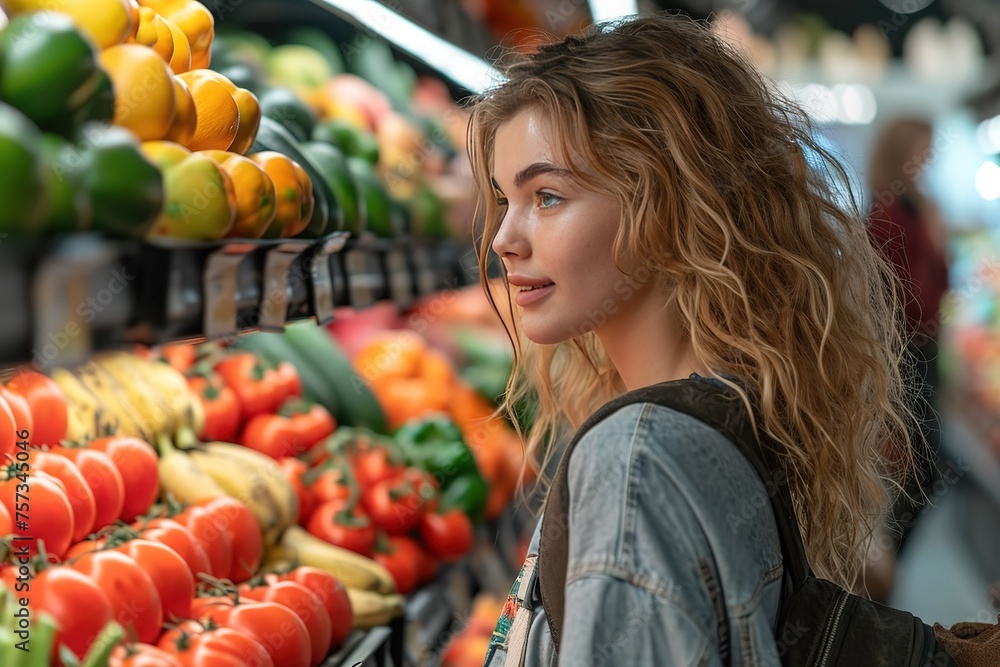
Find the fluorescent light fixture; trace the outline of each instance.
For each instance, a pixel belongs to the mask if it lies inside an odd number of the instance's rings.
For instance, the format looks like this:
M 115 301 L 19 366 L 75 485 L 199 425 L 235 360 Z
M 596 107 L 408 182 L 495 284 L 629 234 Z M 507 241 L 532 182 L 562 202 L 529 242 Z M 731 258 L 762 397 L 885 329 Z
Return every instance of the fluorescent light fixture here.
M 975 182 L 977 191 L 982 198 L 988 201 L 993 201 L 1000 198 L 1000 166 L 993 162 L 987 161 L 982 164 L 976 173 Z
M 326 5 L 352 17 L 365 27 L 426 64 L 440 73 L 471 91 L 478 93 L 502 81 L 502 76 L 483 59 L 475 56 L 421 27 L 375 0 L 313 0 L 317 4 Z
M 977 139 L 982 150 L 987 154 L 1000 152 L 1000 115 L 999 115 L 981 122 L 977 128 Z
M 872 123 L 877 113 L 877 105 L 875 95 L 869 87 L 862 84 L 841 84 L 833 87 L 833 93 L 836 99 L 838 108 L 838 118 L 842 123 L 864 125 Z
M 637 0 L 589 0 L 589 5 L 593 21 L 599 22 L 634 15 L 638 13 Z

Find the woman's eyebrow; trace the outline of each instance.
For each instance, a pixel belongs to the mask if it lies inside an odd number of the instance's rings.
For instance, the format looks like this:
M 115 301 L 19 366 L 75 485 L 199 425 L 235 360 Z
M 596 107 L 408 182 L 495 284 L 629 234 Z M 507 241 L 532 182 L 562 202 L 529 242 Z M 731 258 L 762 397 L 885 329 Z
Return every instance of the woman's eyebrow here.
M 546 173 L 565 178 L 573 178 L 573 172 L 568 169 L 546 162 L 536 162 L 519 171 L 514 178 L 514 183 L 515 187 L 519 188 L 537 176 Z M 502 193 L 502 189 L 492 175 L 490 179 L 493 186 L 496 190 Z

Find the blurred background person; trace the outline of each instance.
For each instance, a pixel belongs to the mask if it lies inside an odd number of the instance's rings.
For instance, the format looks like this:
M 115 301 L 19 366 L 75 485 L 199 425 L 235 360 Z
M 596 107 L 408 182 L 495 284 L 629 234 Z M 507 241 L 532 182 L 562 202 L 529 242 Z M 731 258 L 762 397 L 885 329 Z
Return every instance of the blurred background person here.
M 873 241 L 892 264 L 903 283 L 906 321 L 911 335 L 905 372 L 909 382 L 911 395 L 920 399 L 915 414 L 920 420 L 920 429 L 911 433 L 911 442 L 920 465 L 918 476 L 911 480 L 890 510 L 881 552 L 871 559 L 867 584 L 872 599 L 885 600 L 891 589 L 896 560 L 902 555 L 908 538 L 923 508 L 934 499 L 928 497 L 939 474 L 941 427 L 939 415 L 940 377 L 938 365 L 941 300 L 949 284 L 949 265 L 946 229 L 938 206 L 921 186 L 921 175 L 933 152 L 933 128 L 928 121 L 912 118 L 899 118 L 887 123 L 876 136 L 870 155 L 868 169 L 869 190 L 871 198 L 870 229 Z

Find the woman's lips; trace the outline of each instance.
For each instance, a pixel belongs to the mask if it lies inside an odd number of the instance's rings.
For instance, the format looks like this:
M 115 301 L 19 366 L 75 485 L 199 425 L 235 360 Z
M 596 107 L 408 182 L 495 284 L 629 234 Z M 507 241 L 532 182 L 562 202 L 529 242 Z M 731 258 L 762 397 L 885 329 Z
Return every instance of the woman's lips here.
M 519 306 L 524 307 L 536 303 L 550 294 L 555 288 L 554 282 L 549 284 L 537 287 L 522 287 L 514 299 Z

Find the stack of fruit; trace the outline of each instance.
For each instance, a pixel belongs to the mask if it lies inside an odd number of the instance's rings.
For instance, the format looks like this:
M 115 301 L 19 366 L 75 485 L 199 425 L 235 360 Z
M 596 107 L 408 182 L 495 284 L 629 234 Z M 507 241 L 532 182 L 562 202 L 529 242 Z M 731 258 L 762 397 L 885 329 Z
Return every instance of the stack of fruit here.
M 213 68 L 259 94 L 264 117 L 259 142 L 263 148 L 274 146 L 303 153 L 317 166 L 342 206 L 346 228 L 357 233 L 366 228 L 376 236 L 393 237 L 409 231 L 425 237 L 448 236 L 444 206 L 431 184 L 431 179 L 445 171 L 446 157 L 465 141 L 460 130 L 450 135 L 422 109 L 416 114 L 417 103 L 431 89 L 437 91 L 439 106 L 441 91 L 449 111 L 453 105 L 442 83 L 430 79 L 418 81 L 411 68 L 394 60 L 387 44 L 369 36 L 343 45 L 353 72 L 347 72 L 340 47 L 318 29 L 301 28 L 290 31 L 276 47 L 257 34 L 236 30 L 220 33 L 213 50 Z
M 0 424 L 7 438 L 0 446 L 10 463 L 0 481 L 0 532 L 23 560 L 8 560 L 0 574 L 13 591 L 28 598 L 36 624 L 45 613 L 52 617 L 37 627 L 40 636 L 48 626 L 55 630 L 51 658 L 58 664 L 73 664 L 86 655 L 101 628 L 114 619 L 123 626 L 117 635 L 109 625 L 107 653 L 126 635 L 139 641 L 116 653 L 110 664 L 121 664 L 127 653 L 156 653 L 155 644 L 178 659 L 159 664 L 181 664 L 222 641 L 214 626 L 234 629 L 259 641 L 270 662 L 235 662 L 231 664 L 316 665 L 355 628 L 384 623 L 402 612 L 402 602 L 389 572 L 373 560 L 315 538 L 296 526 L 299 509 L 297 493 L 274 459 L 251 448 L 227 442 L 197 442 L 192 432 L 204 430 L 208 418 L 182 374 L 166 362 L 123 353 L 100 356 L 77 369 L 55 371 L 54 379 L 31 371 L 19 372 L 0 391 Z M 293 640 L 274 647 L 264 632 L 287 622 L 296 629 Z M 299 381 L 293 373 L 275 396 L 278 404 L 295 391 Z M 295 563 L 274 559 L 274 550 L 295 554 Z M 117 429 L 117 434 L 97 437 L 102 430 Z M 28 501 L 23 500 L 26 479 L 30 481 Z M 167 632 L 183 618 L 191 621 Z
M 300 156 L 255 147 L 262 111 L 256 95 L 209 68 L 215 21 L 208 9 L 195 0 L 2 0 L 0 5 L 12 19 L 0 34 L 0 166 L 13 177 L 0 184 L 0 230 L 13 233 L 65 232 L 93 229 L 116 236 L 187 239 L 313 237 L 341 228 L 335 196 L 323 185 L 313 186 L 321 171 Z

